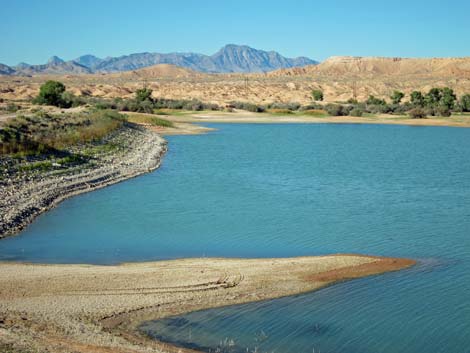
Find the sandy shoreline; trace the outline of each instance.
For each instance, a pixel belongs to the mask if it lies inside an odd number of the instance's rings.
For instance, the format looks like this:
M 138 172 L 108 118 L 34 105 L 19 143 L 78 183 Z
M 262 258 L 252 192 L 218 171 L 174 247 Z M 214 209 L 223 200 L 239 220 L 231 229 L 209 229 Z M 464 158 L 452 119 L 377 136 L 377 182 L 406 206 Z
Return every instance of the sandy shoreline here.
M 273 259 L 188 259 L 142 263 L 134 263 L 111 266 L 73 265 L 49 265 L 6 263 L 0 263 L 0 341 L 4 344 L 14 344 L 16 348 L 25 348 L 43 351 L 47 346 L 48 352 L 169 352 L 184 351 L 150 339 L 135 331 L 140 322 L 203 309 L 282 297 L 312 291 L 339 281 L 403 269 L 414 264 L 413 260 L 351 255 L 332 255 L 326 256 Z
M 158 116 L 174 123 L 175 128 L 155 127 L 150 127 L 150 129 L 164 135 L 182 135 L 201 134 L 209 132 L 214 129 L 198 125 L 200 123 L 218 123 L 267 124 L 292 124 L 296 123 L 303 124 L 354 124 L 391 125 L 424 127 L 428 126 L 435 127 L 445 127 L 470 128 L 470 116 L 462 116 L 447 118 L 437 117 L 433 117 L 425 119 L 411 119 L 407 117 L 388 115 L 381 115 L 373 117 L 353 117 L 349 116 L 327 117 L 316 117 L 312 116 L 295 114 L 279 115 L 274 115 L 267 113 L 253 113 L 244 111 L 228 112 L 215 112 L 197 112 L 178 115 L 160 115 Z M 156 116 L 151 114 L 139 113 L 139 115 L 143 115 Z

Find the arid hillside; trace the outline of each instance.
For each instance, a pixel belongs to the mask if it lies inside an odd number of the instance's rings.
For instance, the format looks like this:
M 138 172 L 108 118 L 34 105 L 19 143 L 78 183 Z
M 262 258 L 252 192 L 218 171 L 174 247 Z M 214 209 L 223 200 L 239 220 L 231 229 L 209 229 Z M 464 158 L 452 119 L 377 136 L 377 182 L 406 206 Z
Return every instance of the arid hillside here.
M 295 68 L 277 70 L 269 73 L 269 76 L 316 76 L 316 75 L 333 77 L 338 76 L 353 76 L 357 75 L 366 76 L 407 76 L 435 78 L 470 78 L 470 57 L 466 58 L 433 58 L 429 59 L 415 58 L 395 58 L 373 57 L 357 57 L 340 56 L 329 58 L 321 64 Z
M 41 84 L 48 79 L 55 79 L 63 82 L 73 94 L 111 98 L 120 97 L 131 97 L 137 89 L 145 85 L 151 88 L 155 97 L 161 97 L 177 99 L 188 99 L 195 98 L 203 101 L 221 104 L 233 101 L 248 101 L 260 104 L 274 102 L 298 102 L 304 104 L 311 102 L 311 89 L 320 89 L 324 92 L 325 102 L 346 101 L 352 97 L 362 101 L 371 95 L 387 99 L 394 90 L 399 90 L 408 94 L 415 89 L 425 92 L 434 87 L 451 87 L 459 95 L 470 92 L 470 58 L 424 59 L 333 57 L 318 65 L 278 70 L 262 74 L 207 74 L 167 64 L 156 65 L 142 69 L 118 73 L 78 75 L 41 75 L 29 77 L 7 76 L 0 76 L 0 98 L 7 100 L 15 100 L 30 99 L 36 95 Z

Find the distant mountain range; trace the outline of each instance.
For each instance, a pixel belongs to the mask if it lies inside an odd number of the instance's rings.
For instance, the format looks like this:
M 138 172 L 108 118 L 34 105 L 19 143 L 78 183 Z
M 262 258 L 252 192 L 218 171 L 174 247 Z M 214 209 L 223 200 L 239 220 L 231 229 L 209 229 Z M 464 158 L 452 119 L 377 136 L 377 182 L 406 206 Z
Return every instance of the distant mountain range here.
M 210 56 L 196 53 L 171 53 L 167 54 L 153 53 L 139 53 L 116 57 L 99 58 L 92 55 L 85 55 L 70 61 L 66 61 L 54 56 L 44 65 L 32 65 L 21 63 L 14 67 L 0 64 L 0 75 L 7 75 L 67 74 L 82 74 L 118 72 L 134 70 L 159 64 L 170 64 L 206 73 L 234 73 L 263 72 L 286 68 L 300 67 L 319 63 L 307 57 L 287 58 L 274 51 L 265 51 L 252 48 L 248 46 L 230 44 L 225 46 L 216 53 Z

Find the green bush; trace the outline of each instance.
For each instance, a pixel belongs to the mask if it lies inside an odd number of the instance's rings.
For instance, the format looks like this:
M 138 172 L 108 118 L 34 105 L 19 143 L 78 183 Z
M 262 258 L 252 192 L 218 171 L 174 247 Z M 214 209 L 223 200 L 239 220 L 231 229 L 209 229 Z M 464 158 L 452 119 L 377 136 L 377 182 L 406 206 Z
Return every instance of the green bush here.
M 385 100 L 374 97 L 376 96 L 370 95 L 367 100 L 366 103 L 368 105 L 386 105 L 386 104 Z
M 66 89 L 65 85 L 62 83 L 57 81 L 49 80 L 40 87 L 39 95 L 32 101 L 36 104 L 45 105 L 50 105 L 59 107 L 63 108 L 67 108 L 66 104 L 63 100 L 62 96 Z
M 418 91 L 413 91 L 410 96 L 410 102 L 413 106 L 418 107 L 424 107 L 425 102 L 424 97 L 422 93 Z
M 323 101 L 324 98 L 323 91 L 318 89 L 313 89 L 311 93 L 312 95 L 312 99 L 315 101 Z
M 252 112 L 265 112 L 266 110 L 267 109 L 263 106 L 260 106 L 252 103 L 244 102 L 231 102 L 230 105 L 234 107 L 236 109 L 244 110 Z
M 470 94 L 465 94 L 460 98 L 459 103 L 460 110 L 463 112 L 470 112 Z
M 395 90 L 390 97 L 390 100 L 391 98 L 393 104 L 400 104 L 400 103 L 405 96 L 405 94 L 403 92 Z
M 327 104 L 324 108 L 327 113 L 331 116 L 345 116 L 349 115 L 349 111 L 352 110 L 348 108 L 348 107 L 337 104 Z
M 135 98 L 138 102 L 151 101 L 152 99 L 152 95 L 153 91 L 151 89 L 147 88 L 141 88 L 143 89 L 138 89 L 135 94 L 136 97 Z
M 349 116 L 358 117 L 362 117 L 364 113 L 365 112 L 361 109 L 357 108 L 353 108 L 349 113 Z

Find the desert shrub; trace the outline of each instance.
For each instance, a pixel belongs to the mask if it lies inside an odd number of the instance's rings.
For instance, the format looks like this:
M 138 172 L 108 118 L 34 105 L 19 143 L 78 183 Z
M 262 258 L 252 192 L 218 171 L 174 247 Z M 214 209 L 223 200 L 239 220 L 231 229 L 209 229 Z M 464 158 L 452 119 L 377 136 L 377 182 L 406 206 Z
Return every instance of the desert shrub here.
M 257 105 L 252 103 L 244 102 L 231 102 L 230 104 L 236 109 L 244 110 L 252 112 L 263 112 L 267 109 L 263 106 Z
M 147 88 L 141 88 L 143 89 L 138 89 L 135 93 L 135 99 L 140 102 L 147 101 L 151 101 L 152 99 L 152 95 L 153 91 L 151 89 Z
M 403 92 L 395 90 L 390 97 L 391 100 L 393 104 L 400 104 L 400 103 L 405 96 L 405 94 Z
M 357 99 L 353 98 L 349 98 L 351 99 L 348 99 L 347 103 L 350 104 L 357 105 L 359 103 Z
M 323 105 L 315 103 L 311 104 L 310 104 L 302 106 L 298 109 L 301 111 L 316 110 L 321 110 L 323 109 Z
M 352 108 L 352 107 L 345 106 L 338 104 L 327 104 L 325 107 L 325 111 L 331 116 L 347 116 Z
M 466 94 L 462 96 L 459 101 L 459 107 L 462 112 L 470 112 L 470 94 Z
M 409 116 L 413 119 L 423 119 L 427 117 L 426 111 L 424 109 L 420 108 L 414 108 L 408 112 Z
M 392 112 L 392 108 L 389 105 L 385 104 L 375 104 L 373 105 L 369 104 L 367 105 L 367 109 L 370 113 L 381 114 L 386 114 Z
M 377 106 L 380 105 L 386 105 L 386 104 L 385 100 L 374 97 L 376 96 L 370 95 L 366 101 L 366 104 L 369 105 Z
M 86 104 L 86 102 L 83 98 L 75 96 L 70 92 L 64 91 L 61 96 L 62 103 L 61 107 L 65 108 L 72 107 L 76 107 L 81 106 Z
M 435 114 L 434 115 L 442 117 L 450 117 L 451 115 L 451 111 L 448 107 L 444 106 L 439 106 L 434 109 Z
M 313 89 L 311 93 L 312 95 L 312 99 L 315 101 L 323 101 L 324 97 L 323 91 L 318 89 Z
M 361 109 L 356 107 L 354 108 L 349 112 L 349 116 L 360 117 L 362 117 L 364 113 L 365 112 Z
M 21 106 L 14 103 L 8 103 L 6 107 L 6 111 L 13 113 L 14 113 L 21 109 Z
M 276 110 L 283 110 L 296 111 L 300 109 L 301 108 L 301 104 L 296 102 L 292 102 L 290 103 L 272 103 L 268 104 L 265 108 L 271 110 L 275 109 Z

